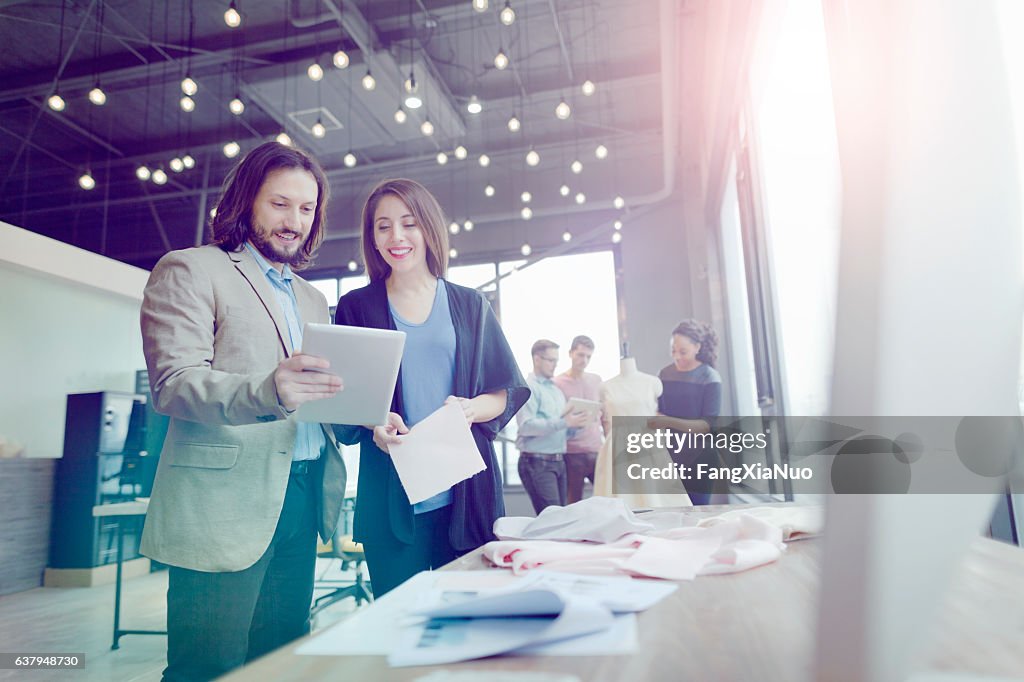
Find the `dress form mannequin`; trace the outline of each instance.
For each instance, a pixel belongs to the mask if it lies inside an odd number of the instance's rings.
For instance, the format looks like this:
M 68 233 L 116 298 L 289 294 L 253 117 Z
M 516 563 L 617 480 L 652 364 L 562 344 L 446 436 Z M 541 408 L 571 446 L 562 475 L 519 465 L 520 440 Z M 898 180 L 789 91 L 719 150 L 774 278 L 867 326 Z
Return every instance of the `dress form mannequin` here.
M 618 454 L 613 457 L 614 438 L 611 417 L 649 417 L 657 414 L 657 401 L 663 390 L 662 383 L 658 377 L 641 372 L 637 368 L 635 359 L 627 355 L 620 360 L 620 374 L 602 384 L 603 413 L 606 419 L 606 437 L 599 455 L 596 467 L 594 495 L 621 497 L 631 508 L 648 507 L 687 506 L 691 503 L 685 492 L 674 494 L 646 492 L 613 494 L 613 463 Z M 666 451 L 652 451 L 652 461 L 644 464 L 661 467 L 670 465 L 672 461 Z M 658 486 L 663 489 L 667 482 L 658 482 Z

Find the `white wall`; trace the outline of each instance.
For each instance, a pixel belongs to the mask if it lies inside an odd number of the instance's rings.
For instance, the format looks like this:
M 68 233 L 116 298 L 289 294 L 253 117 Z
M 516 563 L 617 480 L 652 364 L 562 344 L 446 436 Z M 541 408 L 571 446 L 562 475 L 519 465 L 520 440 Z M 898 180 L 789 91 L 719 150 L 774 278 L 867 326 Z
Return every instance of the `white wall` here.
M 134 371 L 145 368 L 139 326 L 139 309 L 148 272 L 0 222 L 0 292 L 0 424 L 0 438 L 24 446 L 25 456 L 56 458 L 62 455 L 63 446 L 66 394 L 105 390 L 134 391 Z

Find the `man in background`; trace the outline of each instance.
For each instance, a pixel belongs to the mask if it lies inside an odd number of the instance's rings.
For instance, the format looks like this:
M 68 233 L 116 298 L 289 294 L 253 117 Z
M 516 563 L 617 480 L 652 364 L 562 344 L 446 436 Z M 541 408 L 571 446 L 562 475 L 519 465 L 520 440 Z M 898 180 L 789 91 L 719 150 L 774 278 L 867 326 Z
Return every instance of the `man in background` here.
M 564 460 L 567 476 L 567 490 L 566 503 L 571 504 L 582 499 L 585 478 L 594 484 L 595 467 L 598 454 L 604 436 L 600 410 L 596 407 L 594 412 L 588 413 L 589 421 L 568 437 Z M 553 378 L 553 382 L 561 391 L 567 400 L 574 398 L 599 403 L 602 380 L 598 375 L 586 372 L 595 348 L 593 340 L 584 334 L 573 338 L 569 353 L 571 365 L 566 372 Z
M 532 392 L 530 398 L 517 415 L 518 432 L 517 446 L 520 451 L 518 472 L 537 514 L 550 505 L 565 505 L 567 490 L 567 477 L 564 459 L 568 434 L 588 421 L 585 413 L 566 414 L 566 399 L 552 380 L 558 360 L 558 344 L 542 338 L 533 344 L 531 351 L 534 371 L 527 376 L 527 383 Z

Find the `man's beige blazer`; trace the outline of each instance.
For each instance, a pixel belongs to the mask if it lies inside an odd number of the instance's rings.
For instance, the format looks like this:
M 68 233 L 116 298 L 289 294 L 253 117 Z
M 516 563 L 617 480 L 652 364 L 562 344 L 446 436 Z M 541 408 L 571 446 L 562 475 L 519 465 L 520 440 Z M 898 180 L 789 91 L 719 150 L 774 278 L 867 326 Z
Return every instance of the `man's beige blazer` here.
M 296 436 L 296 423 L 280 406 L 273 375 L 278 363 L 293 352 L 283 311 L 263 271 L 248 250 L 227 253 L 215 245 L 170 252 L 157 263 L 146 286 L 141 313 L 143 343 L 156 410 L 171 417 L 156 476 L 141 543 L 142 554 L 169 565 L 210 572 L 237 571 L 253 565 L 270 545 L 283 504 Z M 346 482 L 345 468 L 332 430 L 323 428 L 327 438 L 318 529 L 322 538 L 331 538 L 338 520 Z M 297 276 L 292 281 L 302 323 L 331 321 L 324 295 Z

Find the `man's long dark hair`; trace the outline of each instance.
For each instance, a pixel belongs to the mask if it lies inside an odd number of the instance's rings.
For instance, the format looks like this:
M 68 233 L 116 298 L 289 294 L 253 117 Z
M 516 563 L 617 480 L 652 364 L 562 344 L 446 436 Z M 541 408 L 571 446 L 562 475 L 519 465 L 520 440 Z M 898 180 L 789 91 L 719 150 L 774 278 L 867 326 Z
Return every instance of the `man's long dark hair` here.
M 296 271 L 308 265 L 322 242 L 326 226 L 326 208 L 329 190 L 325 175 L 318 162 L 305 152 L 276 142 L 267 142 L 251 150 L 226 176 L 215 215 L 210 224 L 212 242 L 226 251 L 238 251 L 251 236 L 253 206 L 260 189 L 270 173 L 282 169 L 295 168 L 310 172 L 315 178 L 318 189 L 317 205 L 309 236 L 301 249 L 301 260 L 292 266 Z

